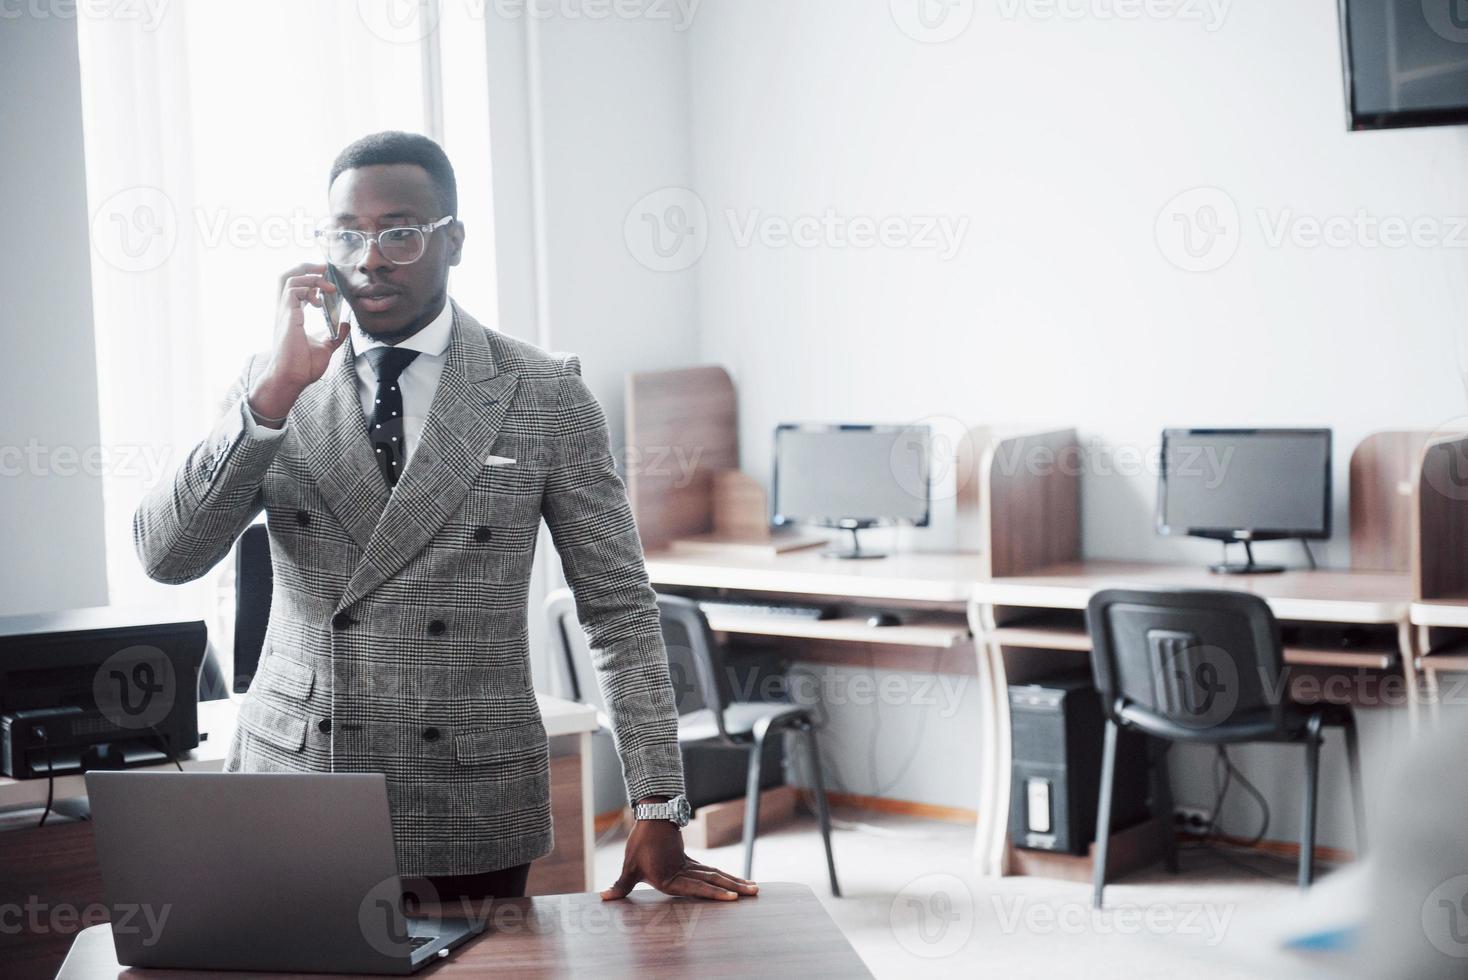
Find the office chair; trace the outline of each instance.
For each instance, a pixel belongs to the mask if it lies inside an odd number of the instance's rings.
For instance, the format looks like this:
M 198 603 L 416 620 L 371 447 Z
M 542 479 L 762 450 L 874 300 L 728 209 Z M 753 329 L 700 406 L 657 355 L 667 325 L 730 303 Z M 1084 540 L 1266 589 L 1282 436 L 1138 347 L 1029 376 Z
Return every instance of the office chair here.
M 757 832 L 763 759 L 770 736 L 788 731 L 796 733 L 805 750 L 810 769 L 812 790 L 822 835 L 832 895 L 841 897 L 831 845 L 829 808 L 824 788 L 824 778 L 810 712 L 800 705 L 776 702 L 735 702 L 730 675 L 722 651 L 697 603 L 681 597 L 659 595 L 657 602 L 679 710 L 679 741 L 681 746 L 718 746 L 747 752 L 746 804 L 743 829 L 744 877 L 751 877 L 755 836 Z M 571 592 L 562 590 L 547 597 L 546 609 L 553 652 L 558 650 L 564 688 L 572 699 L 585 702 L 590 688 L 573 653 L 569 630 L 578 627 Z
M 1089 600 L 1087 616 L 1092 645 L 1092 669 L 1106 718 L 1095 848 L 1093 903 L 1100 909 L 1105 882 L 1118 732 L 1127 729 L 1172 742 L 1215 744 L 1270 742 L 1301 745 L 1305 752 L 1305 797 L 1302 818 L 1298 882 L 1303 890 L 1312 884 L 1320 749 L 1324 725 L 1339 725 L 1344 732 L 1358 846 L 1365 852 L 1363 801 L 1354 715 L 1349 705 L 1300 704 L 1289 697 L 1278 623 L 1264 599 L 1246 593 L 1206 590 L 1144 590 L 1110 589 L 1098 592 Z M 1154 801 L 1171 811 L 1165 766 L 1159 763 L 1153 770 Z M 1167 868 L 1177 872 L 1176 842 L 1169 818 L 1164 823 Z

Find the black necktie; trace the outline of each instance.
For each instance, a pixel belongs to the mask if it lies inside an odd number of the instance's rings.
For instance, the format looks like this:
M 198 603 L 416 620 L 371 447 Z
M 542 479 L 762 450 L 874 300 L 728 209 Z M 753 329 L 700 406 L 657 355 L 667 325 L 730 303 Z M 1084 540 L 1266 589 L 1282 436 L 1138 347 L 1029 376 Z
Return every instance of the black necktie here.
M 390 487 L 396 485 L 403 469 L 406 456 L 403 398 L 398 381 L 400 375 L 420 352 L 385 346 L 368 350 L 365 354 L 377 377 L 377 387 L 372 415 L 368 427 L 368 434 L 374 448 L 379 467 Z

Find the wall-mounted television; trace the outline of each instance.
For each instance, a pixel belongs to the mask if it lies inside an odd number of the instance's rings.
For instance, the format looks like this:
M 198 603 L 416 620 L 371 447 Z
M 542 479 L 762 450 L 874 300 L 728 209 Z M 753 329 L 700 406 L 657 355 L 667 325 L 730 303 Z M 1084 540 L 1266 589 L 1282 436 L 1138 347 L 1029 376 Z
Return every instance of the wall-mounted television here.
M 1355 130 L 1447 125 L 1468 123 L 1468 3 L 1463 0 L 1338 0 L 1349 127 Z

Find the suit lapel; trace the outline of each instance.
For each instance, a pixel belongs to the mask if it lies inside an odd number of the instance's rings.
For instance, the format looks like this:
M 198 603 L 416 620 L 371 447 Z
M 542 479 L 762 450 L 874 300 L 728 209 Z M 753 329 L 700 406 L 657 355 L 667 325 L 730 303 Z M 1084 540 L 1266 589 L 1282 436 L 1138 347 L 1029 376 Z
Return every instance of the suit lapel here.
M 320 381 L 306 388 L 298 401 L 299 410 L 292 412 L 291 424 L 298 427 L 314 477 L 328 507 L 361 547 L 366 550 L 388 499 L 388 487 L 375 463 L 358 394 L 354 357 L 350 339 L 334 354 L 337 359 Z
M 519 383 L 519 375 L 496 364 L 485 329 L 455 306 L 451 341 L 440 381 L 420 438 L 409 459 L 408 466 L 387 500 L 339 607 L 352 604 L 392 577 L 420 551 L 459 508 L 482 471 L 486 458 L 500 430 Z M 385 490 L 386 484 L 374 469 L 373 474 Z M 361 437 L 371 459 L 364 429 Z

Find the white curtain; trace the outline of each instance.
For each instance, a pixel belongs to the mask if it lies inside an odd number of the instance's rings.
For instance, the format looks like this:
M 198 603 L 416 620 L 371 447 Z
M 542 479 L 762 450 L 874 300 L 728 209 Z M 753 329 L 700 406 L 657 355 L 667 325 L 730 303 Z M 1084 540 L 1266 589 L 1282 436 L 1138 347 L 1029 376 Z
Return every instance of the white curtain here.
M 462 216 L 472 231 L 459 275 L 491 323 L 494 287 L 484 62 L 484 23 L 442 23 L 435 5 L 388 0 L 253 0 L 249 3 L 175 0 L 137 6 L 139 17 L 79 17 L 102 441 L 120 463 L 104 476 L 109 587 L 113 605 L 163 605 L 208 618 L 215 639 L 232 635 L 232 577 L 228 561 L 203 581 L 183 588 L 156 585 L 142 575 L 131 541 L 131 515 L 145 490 L 168 477 L 214 420 L 221 398 L 251 352 L 267 349 L 272 338 L 275 289 L 281 271 L 317 256 L 311 233 L 324 213 L 329 164 L 340 149 L 363 134 L 393 128 L 442 137 L 460 171 Z

